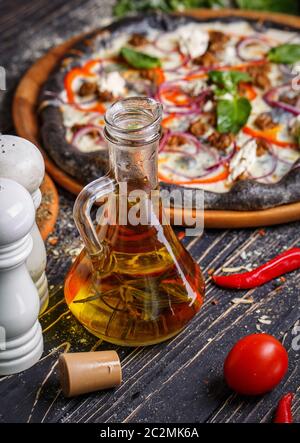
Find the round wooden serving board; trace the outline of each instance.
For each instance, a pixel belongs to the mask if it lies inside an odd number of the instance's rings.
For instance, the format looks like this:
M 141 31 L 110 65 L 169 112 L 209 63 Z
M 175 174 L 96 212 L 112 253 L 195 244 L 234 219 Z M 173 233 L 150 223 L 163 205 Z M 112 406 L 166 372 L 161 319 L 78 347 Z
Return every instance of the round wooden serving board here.
M 37 211 L 36 218 L 37 223 L 43 239 L 45 241 L 49 235 L 53 230 L 57 219 L 59 207 L 59 199 L 57 191 L 55 185 L 49 176 L 46 174 L 42 183 L 41 186 L 42 199 L 41 204 Z
M 40 143 L 38 118 L 36 111 L 38 97 L 40 89 L 65 52 L 79 40 L 84 36 L 81 34 L 50 50 L 49 52 L 34 63 L 21 80 L 16 90 L 13 102 L 13 119 L 18 134 L 38 145 L 44 157 L 47 172 L 62 186 L 74 194 L 78 194 L 82 188 L 81 184 L 61 170 L 57 166 L 49 157 L 43 148 Z M 264 210 L 254 211 L 224 211 L 206 210 L 204 216 L 205 227 L 214 228 L 230 228 L 253 227 L 276 224 L 298 220 L 300 219 L 300 202 Z M 300 30 L 300 18 L 283 14 L 265 13 L 249 11 L 233 10 L 216 10 L 199 9 L 186 12 L 186 15 L 204 18 L 215 18 L 227 16 L 237 16 L 243 18 L 251 18 L 259 21 L 268 20 L 284 25 L 298 26 Z M 179 209 L 172 209 L 171 218 Z

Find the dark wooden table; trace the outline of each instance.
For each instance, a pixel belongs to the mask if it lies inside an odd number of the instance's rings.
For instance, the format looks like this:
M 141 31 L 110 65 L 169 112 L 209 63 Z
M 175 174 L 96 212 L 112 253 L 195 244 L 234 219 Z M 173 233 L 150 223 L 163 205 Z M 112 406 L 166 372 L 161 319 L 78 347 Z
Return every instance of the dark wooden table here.
M 255 290 L 234 292 L 217 289 L 209 280 L 208 272 L 211 267 L 218 271 L 223 266 L 238 266 L 244 264 L 260 264 L 285 248 L 300 244 L 300 222 L 266 229 L 222 230 L 207 230 L 201 238 L 184 238 L 183 243 L 201 265 L 207 280 L 206 301 L 201 311 L 184 332 L 168 342 L 148 348 L 118 348 L 102 342 L 86 332 L 69 312 L 63 298 L 63 280 L 73 258 L 77 253 L 80 243 L 72 217 L 73 196 L 59 188 L 61 207 L 56 229 L 47 243 L 48 257 L 47 270 L 51 292 L 49 308 L 41 317 L 44 332 L 45 348 L 44 356 L 36 366 L 21 374 L 0 379 L 0 422 L 267 422 L 271 421 L 275 405 L 282 394 L 291 391 L 298 392 L 292 409 L 300 422 L 300 371 L 299 354 L 300 340 L 293 333 L 295 326 L 300 325 L 299 296 L 300 291 L 299 272 L 289 274 L 285 282 L 275 281 Z M 112 2 L 101 0 L 33 0 L 0 0 L 0 27 L 1 31 L 0 64 L 5 67 L 7 75 L 7 91 L 1 95 L 0 116 L 1 120 L 0 131 L 12 134 L 14 130 L 11 119 L 11 100 L 18 81 L 27 68 L 49 48 L 75 34 L 99 25 L 99 17 L 110 17 Z M 280 386 L 271 393 L 259 398 L 243 398 L 231 392 L 222 381 L 222 367 L 225 356 L 237 339 L 247 334 L 259 331 L 273 334 L 283 342 L 289 353 L 290 360 L 288 374 Z M 102 350 L 117 348 L 122 361 L 124 381 L 118 389 L 88 395 L 68 400 L 61 394 L 57 374 L 57 358 L 60 352 Z M 234 303 L 234 298 L 253 300 L 250 304 Z

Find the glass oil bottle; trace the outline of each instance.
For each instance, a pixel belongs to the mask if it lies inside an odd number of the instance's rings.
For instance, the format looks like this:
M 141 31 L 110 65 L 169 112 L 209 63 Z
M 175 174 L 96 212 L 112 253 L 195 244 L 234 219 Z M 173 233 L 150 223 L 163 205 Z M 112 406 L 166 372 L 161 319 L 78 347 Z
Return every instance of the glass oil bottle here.
M 161 105 L 151 98 L 135 97 L 115 102 L 107 112 L 105 119 L 105 136 L 108 142 L 110 158 L 110 173 L 89 184 L 81 191 L 74 205 L 74 220 L 84 242 L 85 247 L 72 266 L 65 281 L 65 298 L 70 309 L 77 319 L 93 334 L 109 342 L 126 346 L 139 346 L 155 344 L 168 339 L 181 331 L 200 309 L 204 296 L 204 281 L 199 267 L 179 241 L 165 218 L 159 194 L 157 167 L 158 146 L 160 137 Z M 99 205 L 96 227 L 91 217 L 92 206 Z M 146 221 L 130 217 L 132 210 L 134 215 L 146 214 Z M 157 196 L 156 207 L 153 203 L 153 195 Z

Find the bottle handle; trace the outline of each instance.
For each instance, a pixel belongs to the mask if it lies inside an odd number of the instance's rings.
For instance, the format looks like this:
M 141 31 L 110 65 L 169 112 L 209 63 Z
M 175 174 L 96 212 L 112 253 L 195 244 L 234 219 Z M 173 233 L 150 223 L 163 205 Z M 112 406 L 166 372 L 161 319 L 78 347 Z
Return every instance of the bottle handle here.
M 97 234 L 94 224 L 91 217 L 91 210 L 96 201 L 106 196 L 115 191 L 116 186 L 115 181 L 106 175 L 90 183 L 82 189 L 75 202 L 73 209 L 73 215 L 76 226 L 79 232 L 90 255 L 95 255 L 102 251 L 102 246 Z

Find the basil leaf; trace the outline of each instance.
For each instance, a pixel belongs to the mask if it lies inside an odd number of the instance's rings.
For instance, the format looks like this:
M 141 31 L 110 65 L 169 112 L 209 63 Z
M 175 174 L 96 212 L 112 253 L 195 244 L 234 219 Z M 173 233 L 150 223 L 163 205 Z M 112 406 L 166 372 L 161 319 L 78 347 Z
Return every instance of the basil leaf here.
M 228 92 L 235 93 L 237 88 L 238 83 L 242 81 L 247 82 L 251 81 L 251 77 L 247 73 L 238 71 L 209 71 L 209 79 L 218 86 L 222 88 L 224 92 Z
M 242 97 L 236 97 L 232 100 L 228 100 L 222 99 L 217 102 L 217 128 L 218 132 L 223 133 L 232 133 L 236 134 L 246 123 L 248 119 L 251 112 L 251 104 L 246 98 Z
M 128 63 L 129 64 L 135 68 L 140 69 L 149 69 L 161 66 L 161 62 L 160 62 L 159 58 L 151 56 L 147 54 L 140 52 L 136 51 L 133 49 L 127 47 L 123 47 L 120 52 L 120 54 Z
M 290 64 L 294 63 L 300 60 L 300 44 L 283 44 L 278 46 L 271 49 L 268 54 L 268 59 L 269 61 L 277 63 Z
M 293 0 L 236 0 L 237 5 L 242 9 L 263 10 L 277 12 L 285 12 L 291 14 L 297 14 L 299 11 L 299 5 L 297 1 Z

